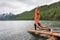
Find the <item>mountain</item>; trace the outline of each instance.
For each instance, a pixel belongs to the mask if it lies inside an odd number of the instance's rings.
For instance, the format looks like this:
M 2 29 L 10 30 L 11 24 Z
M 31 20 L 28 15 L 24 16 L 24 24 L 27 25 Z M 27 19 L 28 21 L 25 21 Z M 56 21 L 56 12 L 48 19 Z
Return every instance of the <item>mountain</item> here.
M 3 13 L 5 14 L 0 14 L 0 20 L 10 20 L 14 15 L 15 14 L 9 13 L 10 14 L 6 13 Z
M 40 11 L 41 9 L 40 13 L 41 11 L 41 20 L 60 20 L 60 1 L 49 5 L 40 6 Z M 34 16 L 35 8 L 29 11 L 26 11 L 20 14 L 16 15 L 10 19 L 15 20 L 33 20 L 34 18 Z

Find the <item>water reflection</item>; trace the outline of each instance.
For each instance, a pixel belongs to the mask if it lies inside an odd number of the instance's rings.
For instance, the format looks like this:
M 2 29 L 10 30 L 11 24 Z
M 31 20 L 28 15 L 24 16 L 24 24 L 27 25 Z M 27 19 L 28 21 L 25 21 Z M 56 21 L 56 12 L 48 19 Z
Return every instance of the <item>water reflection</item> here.
M 42 36 L 38 34 L 30 33 L 32 36 L 30 40 L 45 40 L 49 37 L 45 36 Z

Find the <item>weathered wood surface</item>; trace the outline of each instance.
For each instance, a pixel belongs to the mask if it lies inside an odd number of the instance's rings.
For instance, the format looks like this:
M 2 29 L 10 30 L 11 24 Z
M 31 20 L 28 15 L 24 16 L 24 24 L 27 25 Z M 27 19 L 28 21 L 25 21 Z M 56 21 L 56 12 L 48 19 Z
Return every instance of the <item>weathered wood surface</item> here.
M 57 40 L 57 38 L 53 36 L 47 39 L 48 40 Z
M 34 30 L 28 30 L 28 32 L 34 33 L 43 34 L 47 34 L 53 36 L 60 37 L 60 33 L 56 33 L 46 32 Z

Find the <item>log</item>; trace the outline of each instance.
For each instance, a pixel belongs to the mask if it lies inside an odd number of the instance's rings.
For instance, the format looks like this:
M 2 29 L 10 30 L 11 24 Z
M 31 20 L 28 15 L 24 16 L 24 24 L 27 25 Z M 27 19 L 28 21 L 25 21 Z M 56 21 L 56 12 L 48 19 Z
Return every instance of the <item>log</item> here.
M 60 37 L 60 33 L 56 33 L 46 32 L 34 30 L 28 30 L 28 32 L 35 33 L 41 34 L 45 34 L 53 36 Z

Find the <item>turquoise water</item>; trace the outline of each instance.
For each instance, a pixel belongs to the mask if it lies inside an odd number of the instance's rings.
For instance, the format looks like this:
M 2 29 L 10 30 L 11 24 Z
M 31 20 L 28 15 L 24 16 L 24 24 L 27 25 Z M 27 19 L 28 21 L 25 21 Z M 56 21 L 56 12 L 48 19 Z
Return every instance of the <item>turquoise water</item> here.
M 0 21 L 0 40 L 46 40 L 47 38 L 47 36 L 44 36 L 43 34 L 43 36 L 29 33 L 26 31 L 33 29 L 34 29 L 34 21 Z M 60 21 L 42 21 L 40 22 L 42 26 L 54 29 L 54 33 L 55 32 L 60 32 Z M 58 30 L 59 31 L 57 31 L 57 30 Z

